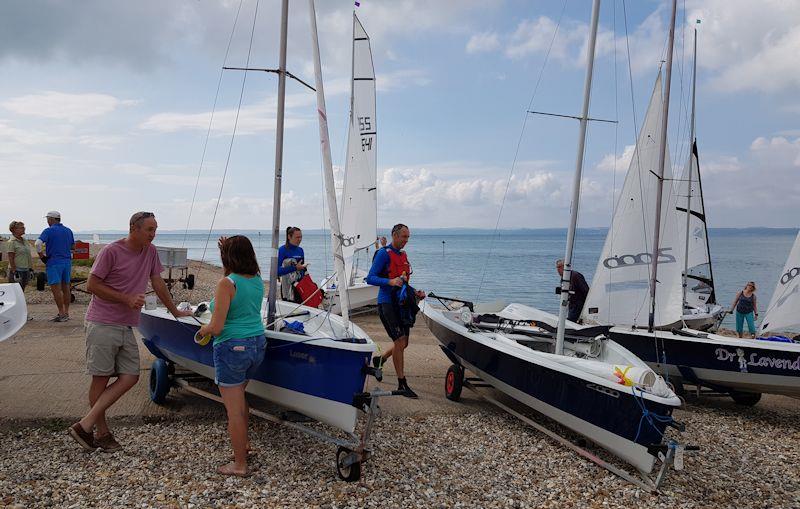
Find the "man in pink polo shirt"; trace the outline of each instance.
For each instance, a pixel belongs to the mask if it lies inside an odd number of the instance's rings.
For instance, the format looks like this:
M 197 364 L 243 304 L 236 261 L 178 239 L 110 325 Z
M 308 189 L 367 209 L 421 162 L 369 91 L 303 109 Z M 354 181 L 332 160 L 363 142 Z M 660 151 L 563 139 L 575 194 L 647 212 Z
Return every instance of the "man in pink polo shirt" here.
M 99 449 L 110 453 L 121 448 L 110 432 L 105 416 L 105 411 L 138 382 L 140 365 L 138 347 L 132 328 L 138 325 L 148 280 L 156 294 L 174 316 L 189 316 L 191 311 L 178 311 L 160 274 L 163 270 L 155 247 L 152 243 L 156 233 L 157 223 L 153 212 L 137 212 L 131 216 L 129 235 L 104 247 L 98 255 L 93 265 L 87 286 L 92 298 L 87 311 L 85 325 L 87 371 L 92 377 L 89 393 L 90 411 L 85 417 L 69 428 L 69 433 L 85 450 Z M 111 377 L 117 378 L 109 385 Z

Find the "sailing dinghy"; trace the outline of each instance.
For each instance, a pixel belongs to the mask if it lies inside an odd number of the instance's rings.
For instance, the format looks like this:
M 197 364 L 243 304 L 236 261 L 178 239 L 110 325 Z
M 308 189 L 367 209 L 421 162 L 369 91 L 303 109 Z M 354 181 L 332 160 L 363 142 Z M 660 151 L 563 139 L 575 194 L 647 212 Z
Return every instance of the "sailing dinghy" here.
M 337 472 L 346 481 L 356 481 L 360 476 L 360 466 L 371 454 L 367 444 L 378 398 L 392 393 L 375 389 L 364 393 L 366 377 L 371 374 L 380 377 L 379 371 L 368 366 L 376 346 L 361 328 L 349 321 L 347 291 L 343 292 L 341 317 L 320 309 L 277 300 L 277 244 L 279 236 L 283 130 L 285 94 L 288 0 L 283 0 L 282 7 L 275 176 L 270 289 L 262 311 L 266 328 L 267 348 L 265 359 L 246 388 L 249 393 L 344 431 L 349 436 L 347 440 L 329 436 L 296 423 L 286 424 L 339 446 L 336 457 Z M 175 366 L 214 380 L 213 350 L 211 344 L 201 345 L 193 339 L 201 324 L 211 320 L 203 305 L 193 306 L 195 316 L 176 319 L 165 309 L 143 310 L 139 327 L 145 345 L 157 359 L 153 363 L 150 382 L 151 400 L 162 403 L 173 384 L 199 392 L 175 375 Z M 334 259 L 340 283 L 344 281 L 342 249 L 335 194 L 317 38 L 316 19 L 313 0 L 309 0 L 312 42 L 314 57 L 319 128 Z M 367 413 L 366 432 L 356 436 L 355 430 L 359 416 Z M 272 416 L 273 421 L 286 422 Z
M 27 322 L 27 308 L 24 293 L 21 287 L 18 283 L 0 283 L 0 343 L 16 334 Z
M 686 216 L 679 212 L 677 193 L 667 188 L 666 206 L 659 209 L 656 205 L 661 188 L 657 174 L 651 169 L 656 167 L 653 150 L 663 150 L 665 155 L 663 182 L 671 178 L 665 139 L 658 127 L 661 90 L 659 75 L 606 241 L 582 314 L 584 322 L 612 326 L 609 337 L 626 348 L 681 390 L 686 383 L 728 394 L 739 404 L 755 405 L 763 393 L 800 396 L 800 344 L 793 344 L 733 338 L 683 327 L 684 313 L 682 282 L 684 250 L 681 242 Z M 661 137 L 665 146 L 652 148 Z M 654 228 L 648 219 L 661 218 Z M 646 246 L 654 244 L 656 248 L 650 252 Z
M 345 263 L 345 280 L 347 285 L 350 310 L 377 305 L 378 287 L 370 285 L 365 282 L 371 260 L 370 249 L 374 247 L 377 236 L 377 140 L 375 76 L 369 37 L 354 12 L 353 17 L 353 35 L 351 89 L 351 103 L 344 182 L 341 204 L 342 249 Z M 340 298 L 337 282 L 331 280 L 323 288 L 327 301 L 324 306 L 337 314 L 341 312 Z
M 427 325 L 439 342 L 444 353 L 453 363 L 447 373 L 445 389 L 448 398 L 457 400 L 465 380 L 465 369 L 475 373 L 482 382 L 590 440 L 645 474 L 650 474 L 659 458 L 663 460 L 656 482 L 646 485 L 647 489 L 657 488 L 676 448 L 683 449 L 675 441 L 665 437 L 668 426 L 683 428 L 672 421 L 671 414 L 682 403 L 663 380 L 634 355 L 608 337 L 608 327 L 583 326 L 566 320 L 566 298 L 569 294 L 572 246 L 577 222 L 578 207 L 600 1 L 593 2 L 591 30 L 588 47 L 586 78 L 575 174 L 562 289 L 561 313 L 559 317 L 519 303 L 479 306 L 460 300 L 430 294 L 421 307 Z M 603 462 L 590 453 L 580 450 L 582 455 L 632 482 L 640 482 Z M 432 299 L 437 299 L 441 305 L 435 306 Z
M 762 336 L 769 332 L 782 332 L 800 329 L 800 231 L 791 250 L 763 318 L 759 331 Z

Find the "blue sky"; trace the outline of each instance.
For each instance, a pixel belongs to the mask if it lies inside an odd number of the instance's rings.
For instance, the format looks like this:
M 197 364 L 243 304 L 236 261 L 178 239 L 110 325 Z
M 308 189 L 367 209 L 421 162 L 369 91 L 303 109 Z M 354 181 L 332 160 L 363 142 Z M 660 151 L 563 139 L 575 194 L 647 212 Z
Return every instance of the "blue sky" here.
M 127 217 L 135 210 L 154 210 L 163 229 L 185 228 L 220 73 L 240 0 L 128 1 L 87 0 L 77 4 L 64 1 L 8 1 L 0 9 L 0 168 L 8 184 L 0 208 L 0 219 L 21 219 L 37 232 L 48 209 L 60 209 L 67 224 L 81 230 L 124 228 Z M 499 224 L 501 228 L 566 226 L 577 133 L 576 121 L 537 116 L 524 116 L 541 71 L 542 79 L 533 100 L 533 109 L 576 115 L 581 105 L 590 0 L 516 1 L 363 0 L 357 14 L 371 37 L 378 88 L 379 225 L 402 221 L 417 227 L 495 227 L 518 142 L 520 148 Z M 691 59 L 691 31 L 699 17 L 698 135 L 709 225 L 713 227 L 798 226 L 800 143 L 797 54 L 800 50 L 800 5 L 783 1 L 681 0 L 679 5 L 669 145 L 678 174 L 685 163 Z M 669 4 L 654 0 L 626 1 L 624 18 L 622 0 L 603 1 L 591 115 L 620 123 L 590 125 L 579 226 L 608 226 L 615 192 L 621 187 L 635 135 L 632 110 L 640 124 L 665 48 Z M 248 72 L 238 126 L 216 223 L 217 228 L 269 229 L 271 209 L 277 79 L 271 74 Z M 323 222 L 322 183 L 314 94 L 296 84 L 289 84 L 284 162 L 283 223 L 318 229 Z M 334 163 L 343 162 L 349 89 L 352 2 L 324 0 L 317 7 Z M 190 227 L 208 228 L 221 183 L 242 82 L 242 72 L 224 72 Z M 277 67 L 279 1 L 259 0 L 250 63 L 254 67 Z M 306 1 L 291 0 L 289 71 L 313 82 Z M 243 0 L 226 64 L 245 65 L 256 0 Z M 551 39 L 554 43 L 543 72 L 543 62 Z

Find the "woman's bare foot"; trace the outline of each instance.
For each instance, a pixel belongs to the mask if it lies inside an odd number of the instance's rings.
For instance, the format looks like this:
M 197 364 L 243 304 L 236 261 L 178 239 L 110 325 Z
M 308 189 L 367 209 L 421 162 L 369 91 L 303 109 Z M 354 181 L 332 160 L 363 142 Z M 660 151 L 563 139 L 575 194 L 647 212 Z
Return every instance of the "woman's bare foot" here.
M 248 477 L 253 474 L 246 466 L 242 467 L 236 465 L 236 464 L 232 462 L 218 467 L 217 472 L 222 475 L 244 477 Z

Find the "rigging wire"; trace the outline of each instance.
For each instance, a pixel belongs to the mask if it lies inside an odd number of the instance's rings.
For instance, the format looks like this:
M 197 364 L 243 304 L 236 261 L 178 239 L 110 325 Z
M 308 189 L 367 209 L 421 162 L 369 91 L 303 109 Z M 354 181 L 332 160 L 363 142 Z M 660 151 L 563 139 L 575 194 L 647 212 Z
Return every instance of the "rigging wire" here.
M 565 0 L 546 53 L 533 91 L 524 115 L 523 123 L 516 147 L 497 217 L 496 223 L 483 269 L 475 300 L 478 301 L 480 297 L 489 263 L 497 236 L 504 206 L 508 193 L 524 135 L 528 120 L 529 115 L 528 111 L 533 108 L 533 103 L 537 94 L 552 48 L 560 27 L 569 0 Z
M 226 65 L 242 6 L 244 0 L 240 0 L 236 13 L 223 60 L 223 65 L 220 71 L 215 95 L 208 127 L 204 143 L 193 194 L 183 239 L 181 247 L 185 247 L 194 205 L 196 198 L 206 154 L 216 108 L 224 72 L 224 67 Z
M 200 262 L 204 261 L 220 204 L 225 182 L 227 175 L 231 158 L 242 103 L 247 79 L 247 71 L 245 70 L 243 75 L 239 98 L 232 132 L 222 178 L 211 222 Z M 260 1 L 257 0 L 255 7 L 245 67 L 249 67 L 250 58 L 251 58 L 254 35 Z

